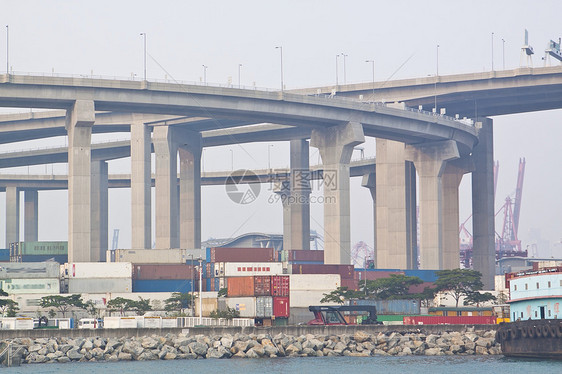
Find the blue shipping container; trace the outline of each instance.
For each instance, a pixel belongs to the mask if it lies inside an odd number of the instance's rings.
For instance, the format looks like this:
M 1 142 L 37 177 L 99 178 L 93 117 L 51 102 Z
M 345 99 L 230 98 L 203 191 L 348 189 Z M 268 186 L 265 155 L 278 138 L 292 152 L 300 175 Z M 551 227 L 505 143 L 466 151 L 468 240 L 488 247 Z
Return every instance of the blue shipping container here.
M 425 282 L 434 282 L 436 281 L 438 277 L 436 273 L 436 270 L 404 270 L 405 275 L 408 276 L 416 276 L 418 277 Z
M 369 300 L 356 299 L 348 301 L 350 305 L 375 305 L 377 314 L 384 315 L 420 315 L 420 301 L 412 299 L 396 300 Z
M 0 262 L 9 262 L 10 260 L 10 250 L 8 249 L 0 249 Z
M 211 262 L 211 249 L 212 248 L 208 247 L 206 249 L 206 262 Z
M 217 291 L 221 290 L 220 289 L 220 278 L 214 278 L 215 286 L 214 290 Z
M 180 292 L 184 293 L 188 292 L 192 292 L 192 280 L 169 280 L 165 279 L 151 280 L 140 280 L 134 279 L 132 284 L 133 288 L 133 292 Z
M 211 283 L 212 279 L 210 278 L 208 278 L 205 280 L 206 284 L 206 291 L 210 291 L 211 289 Z

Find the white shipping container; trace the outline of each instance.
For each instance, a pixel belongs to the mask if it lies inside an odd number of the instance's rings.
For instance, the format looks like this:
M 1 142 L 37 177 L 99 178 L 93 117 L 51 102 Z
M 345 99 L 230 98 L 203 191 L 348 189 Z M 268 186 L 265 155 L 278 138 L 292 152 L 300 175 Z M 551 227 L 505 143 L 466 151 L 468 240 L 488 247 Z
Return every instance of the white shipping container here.
M 256 298 L 256 317 L 263 318 L 268 318 L 272 317 L 273 313 L 273 298 L 270 296 L 260 296 Z
M 499 291 L 499 292 L 503 291 L 507 291 L 506 287 L 505 286 L 505 275 L 495 275 L 495 291 Z
M 240 317 L 248 317 L 252 318 L 256 317 L 256 297 L 237 297 L 235 298 L 226 298 L 226 305 L 230 308 L 232 308 L 240 312 Z
M 56 262 L 49 261 L 45 262 L 14 263 L 0 263 L 0 279 L 21 279 L 44 278 L 58 278 L 60 271 L 59 269 L 60 265 Z
M 289 288 L 291 291 L 318 290 L 330 290 L 330 292 L 340 287 L 341 283 L 341 276 L 338 274 L 289 274 L 290 283 Z
M 183 249 L 117 249 L 115 252 L 115 263 L 128 262 L 137 264 L 160 264 L 164 263 L 177 264 L 184 264 L 187 260 L 191 260 L 191 253 L 187 253 L 187 250 Z M 198 256 L 193 259 L 197 260 Z M 201 258 L 205 259 L 205 255 Z M 111 257 L 107 256 L 108 260 Z
M 1 280 L 0 282 L 2 290 L 9 294 L 60 294 L 60 282 L 58 278 L 49 278 L 47 279 L 9 279 Z
M 135 317 L 105 317 L 104 320 L 104 328 L 110 329 L 119 328 L 137 328 L 137 322 Z
M 132 292 L 132 278 L 70 278 L 68 281 L 68 293 L 103 293 L 107 292 L 112 293 L 125 293 Z
M 132 264 L 129 262 L 114 263 L 94 262 L 88 263 L 69 263 L 65 264 L 65 277 L 72 278 L 86 278 L 90 279 L 95 278 L 132 278 Z
M 281 262 L 263 262 L 259 263 L 245 262 L 225 262 L 224 265 L 224 276 L 227 277 L 246 276 L 275 275 L 283 275 L 283 267 Z
M 290 289 L 290 304 L 291 308 L 307 308 L 312 305 L 325 305 L 330 306 L 339 304 L 334 302 L 328 303 L 320 303 L 320 301 L 324 296 L 324 294 L 327 294 L 334 290 L 294 290 Z

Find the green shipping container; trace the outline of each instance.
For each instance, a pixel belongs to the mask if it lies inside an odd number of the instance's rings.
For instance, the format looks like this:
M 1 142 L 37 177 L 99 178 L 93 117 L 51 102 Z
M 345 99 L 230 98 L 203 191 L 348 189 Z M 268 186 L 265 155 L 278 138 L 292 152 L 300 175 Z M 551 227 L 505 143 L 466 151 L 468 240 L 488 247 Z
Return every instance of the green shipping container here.
M 68 241 L 28 241 L 26 242 L 19 242 L 19 256 L 34 255 L 68 255 Z

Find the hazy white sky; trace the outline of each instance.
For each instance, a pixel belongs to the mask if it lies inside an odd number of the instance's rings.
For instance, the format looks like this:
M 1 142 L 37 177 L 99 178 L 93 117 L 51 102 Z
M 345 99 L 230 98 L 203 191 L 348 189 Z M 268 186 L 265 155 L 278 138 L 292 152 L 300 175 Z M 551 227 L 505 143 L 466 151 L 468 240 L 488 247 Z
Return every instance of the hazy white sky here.
M 143 32 L 147 34 L 148 78 L 201 82 L 205 64 L 207 81 L 216 84 L 238 83 L 239 63 L 241 85 L 274 88 L 280 87 L 280 55 L 275 46 L 283 46 L 284 81 L 287 89 L 335 84 L 335 55 L 347 54 L 344 73 L 343 58 L 339 58 L 339 83 L 371 81 L 371 65 L 364 60 L 376 60 L 376 81 L 427 76 L 436 72 L 436 47 L 439 43 L 439 74 L 489 71 L 492 67 L 492 44 L 495 70 L 518 68 L 525 27 L 529 30 L 530 44 L 535 47 L 534 66 L 542 66 L 541 58 L 548 40 L 560 38 L 559 19 L 562 9 L 560 1 L 399 1 L 205 1 L 99 1 L 3 1 L 0 17 L 0 73 L 6 69 L 6 25 L 9 25 L 9 64 L 14 73 L 79 74 L 129 78 L 135 74 L 137 79 L 143 75 Z M 499 208 L 507 195 L 514 192 L 519 157 L 525 157 L 527 162 L 520 226 L 523 247 L 538 242 L 529 232 L 536 228 L 551 245 L 539 247 L 542 255 L 562 256 L 562 233 L 562 190 L 560 138 L 561 111 L 495 117 L 495 158 L 501 162 L 496 203 Z M 232 236 L 254 231 L 281 233 L 281 206 L 267 203 L 270 194 L 265 185 L 257 202 L 243 207 L 233 206 L 221 186 L 203 188 L 203 238 Z M 233 158 L 235 168 L 262 168 L 267 166 L 268 143 L 205 149 L 204 170 L 229 170 Z M 40 196 L 39 240 L 67 240 L 66 192 L 42 192 Z M 372 211 L 369 192 L 360 187 L 360 178 L 352 179 L 352 242 L 364 241 L 373 245 Z M 127 190 L 110 191 L 110 236 L 114 228 L 121 229 L 120 248 L 130 246 L 130 196 Z M 288 144 L 275 143 L 269 157 L 272 167 L 282 167 L 288 165 Z M 0 151 L 64 144 L 64 138 L 0 146 Z M 462 187 L 461 222 L 470 214 L 469 178 L 465 177 Z M 312 205 L 312 228 L 322 232 L 322 208 Z M 29 167 L 29 173 L 65 172 L 65 166 Z M 129 170 L 128 160 L 110 162 L 110 172 L 125 172 Z M 5 240 L 5 214 L 0 214 L 0 248 Z M 366 156 L 374 156 L 374 139 L 368 138 L 365 145 Z M 311 148 L 311 163 L 318 162 L 318 152 Z M 0 193 L 0 212 L 5 211 L 4 198 Z M 17 170 L 27 174 L 28 168 Z

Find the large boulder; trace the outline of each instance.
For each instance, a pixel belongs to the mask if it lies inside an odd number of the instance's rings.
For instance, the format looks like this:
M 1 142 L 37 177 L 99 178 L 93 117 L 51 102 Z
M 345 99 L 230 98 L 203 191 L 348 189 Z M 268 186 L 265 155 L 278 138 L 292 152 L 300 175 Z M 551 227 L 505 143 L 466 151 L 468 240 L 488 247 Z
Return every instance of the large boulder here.
M 367 333 L 363 331 L 356 331 L 354 335 L 354 340 L 359 343 L 362 343 L 370 339 L 370 335 Z
M 189 346 L 192 352 L 200 356 L 205 356 L 206 352 L 207 354 L 208 346 L 198 341 L 196 342 L 190 343 Z
M 81 359 L 84 355 L 79 352 L 79 348 L 77 347 L 75 347 L 71 349 L 66 353 L 66 356 L 70 359 L 74 361 L 77 361 Z

